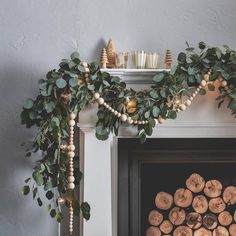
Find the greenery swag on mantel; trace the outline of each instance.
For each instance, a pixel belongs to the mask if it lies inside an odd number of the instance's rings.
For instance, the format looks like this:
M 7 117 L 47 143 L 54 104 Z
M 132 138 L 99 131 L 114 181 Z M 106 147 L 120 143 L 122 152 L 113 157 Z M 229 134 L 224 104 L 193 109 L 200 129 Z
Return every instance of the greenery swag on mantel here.
M 96 137 L 100 140 L 106 140 L 111 132 L 118 134 L 119 127 L 123 122 L 127 122 L 133 126 L 136 125 L 141 142 L 145 142 L 146 136 L 152 135 L 153 128 L 158 123 L 162 123 L 167 119 L 175 119 L 179 111 L 186 109 L 198 93 L 202 95 L 206 94 L 206 90 L 212 91 L 216 89 L 214 83 L 217 79 L 222 82 L 219 88 L 220 95 L 217 99 L 219 103 L 218 108 L 226 99 L 234 115 L 236 111 L 236 52 L 225 45 L 222 50 L 217 47 L 208 47 L 204 42 L 200 42 L 198 51 L 188 45 L 186 52 L 180 52 L 177 65 L 172 67 L 171 71 L 158 73 L 153 79 L 154 85 L 148 90 L 137 91 L 126 88 L 126 84 L 120 78 L 101 71 L 96 62 L 88 64 L 81 62 L 78 52 L 71 54 L 71 60 L 63 59 L 58 70 L 49 71 L 45 79 L 39 80 L 39 95 L 34 99 L 26 99 L 21 116 L 22 123 L 28 128 L 36 126 L 37 130 L 36 136 L 31 149 L 26 152 L 27 157 L 39 152 L 42 158 L 38 160 L 31 177 L 25 180 L 23 191 L 25 195 L 32 191 L 33 199 L 37 200 L 39 206 L 43 205 L 39 189 L 43 188 L 49 201 L 48 208 L 51 216 L 56 218 L 59 222 L 63 219 L 58 205 L 64 198 L 67 208 L 72 201 L 74 215 L 82 214 L 85 219 L 90 219 L 90 208 L 88 202 L 79 203 L 74 190 L 67 190 L 67 179 L 68 161 L 67 154 L 62 147 L 66 145 L 69 137 L 69 129 L 68 120 L 69 114 L 73 113 L 77 116 L 80 111 L 95 101 L 99 103 L 97 115 L 98 119 L 96 125 Z M 75 165 L 74 171 L 75 185 L 79 185 L 82 174 L 80 174 L 78 157 L 74 157 Z

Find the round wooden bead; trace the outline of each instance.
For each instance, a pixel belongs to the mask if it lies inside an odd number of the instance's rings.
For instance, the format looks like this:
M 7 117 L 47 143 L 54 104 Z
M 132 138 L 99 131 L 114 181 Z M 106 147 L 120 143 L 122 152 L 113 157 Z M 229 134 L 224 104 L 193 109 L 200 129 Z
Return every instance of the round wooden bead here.
M 197 87 L 200 89 L 203 87 L 200 85 Z
M 125 122 L 127 120 L 127 116 L 124 114 L 123 113 L 120 117 L 121 121 Z
M 191 105 L 191 101 L 190 100 L 186 100 L 185 104 L 186 106 L 190 106 Z
M 70 189 L 74 189 L 75 188 L 75 184 L 73 183 L 68 183 L 67 188 Z
M 75 121 L 73 120 L 69 120 L 69 126 L 75 126 Z
M 68 178 L 68 182 L 73 183 L 75 180 L 74 176 L 69 176 Z
M 112 108 L 111 111 L 113 113 L 116 111 Z
M 184 104 L 180 104 L 179 107 L 179 109 L 183 111 L 186 110 L 186 105 Z
M 100 97 L 101 98 L 97 98 L 99 99 L 97 100 L 100 105 L 104 104 L 104 99 Z
M 178 107 L 176 110 L 176 112 L 180 112 L 181 111 Z
M 89 72 L 90 71 L 89 68 L 85 68 L 85 72 Z
M 130 116 L 129 118 L 128 116 L 127 121 L 129 124 L 133 124 L 133 122 L 134 122 Z
M 75 113 L 70 113 L 70 119 L 73 120 L 77 117 L 76 116 Z
M 207 82 L 204 80 L 203 79 L 200 83 L 201 86 L 204 87 L 206 86 Z
M 193 97 L 191 95 L 189 99 L 191 102 L 193 99 Z
M 158 121 L 161 125 L 162 124 L 165 122 L 165 119 L 164 119 L 160 116 L 159 115 Z
M 82 62 L 81 65 L 84 67 L 88 67 L 88 64 L 86 62 Z
M 197 96 L 196 95 L 194 92 L 192 95 L 193 98 Z
M 222 88 L 223 87 L 227 86 L 227 81 L 223 80 L 221 84 Z
M 209 74 L 205 74 L 204 76 L 204 80 L 207 81 L 209 81 Z
M 111 111 L 112 111 L 112 109 L 109 105 L 108 110 Z
M 98 93 L 94 93 L 94 95 L 93 95 L 96 100 L 100 98 L 100 94 Z
M 68 148 L 69 151 L 74 151 L 75 150 L 75 146 L 73 145 L 69 145 Z
M 117 115 L 118 119 L 119 118 L 121 117 L 121 113 L 118 112 Z
M 115 109 L 114 114 L 116 117 L 118 114 L 118 113 Z
M 75 154 L 73 151 L 69 151 L 68 154 L 69 157 L 72 158 L 76 155 Z
M 145 124 L 145 121 L 142 121 L 142 124 Z
M 138 124 L 138 121 L 136 120 L 134 120 L 134 124 Z

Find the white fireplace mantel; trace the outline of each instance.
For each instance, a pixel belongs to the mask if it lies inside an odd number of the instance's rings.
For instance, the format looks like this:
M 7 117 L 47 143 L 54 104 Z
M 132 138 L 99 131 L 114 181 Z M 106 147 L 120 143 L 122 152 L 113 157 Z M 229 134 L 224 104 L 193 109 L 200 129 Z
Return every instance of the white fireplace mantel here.
M 136 129 L 124 125 L 121 128 L 118 137 L 111 135 L 109 139 L 105 141 L 100 141 L 95 138 L 95 129 L 97 106 L 93 105 L 81 113 L 79 118 L 80 136 L 80 154 L 82 170 L 84 174 L 81 197 L 90 203 L 91 207 L 91 219 L 87 222 L 83 222 L 81 229 L 84 236 L 117 236 L 117 143 L 119 138 L 127 138 L 136 137 Z M 225 106 L 219 109 L 215 100 L 218 95 L 218 92 L 209 92 L 204 96 L 198 96 L 187 110 L 178 115 L 177 120 L 167 120 L 165 124 L 157 126 L 154 130 L 152 138 L 236 138 L 236 124 L 235 119 L 231 114 L 230 110 Z M 113 70 L 105 70 L 115 76 L 119 76 L 127 83 L 128 87 L 138 90 L 150 87 L 152 83 L 152 77 L 158 72 L 164 70 Z

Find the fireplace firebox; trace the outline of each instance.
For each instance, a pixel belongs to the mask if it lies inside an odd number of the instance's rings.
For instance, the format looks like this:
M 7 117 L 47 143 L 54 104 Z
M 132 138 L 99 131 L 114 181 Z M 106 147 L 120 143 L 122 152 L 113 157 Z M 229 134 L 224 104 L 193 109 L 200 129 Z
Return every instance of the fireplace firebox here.
M 152 210 L 160 212 L 162 218 L 160 221 L 169 220 L 169 215 L 172 208 L 177 207 L 184 210 L 186 214 L 194 211 L 192 204 L 194 197 L 198 195 L 204 195 L 204 191 L 203 187 L 197 192 L 191 192 L 191 200 L 187 207 L 176 206 L 174 200 L 176 190 L 183 189 L 187 189 L 186 185 L 186 181 L 192 174 L 196 174 L 200 176 L 204 179 L 204 188 L 206 182 L 210 180 L 218 180 L 222 185 L 222 193 L 227 186 L 236 186 L 236 140 L 227 138 L 221 139 L 212 138 L 208 139 L 158 139 L 148 139 L 145 144 L 140 144 L 139 140 L 135 139 L 119 139 L 118 144 L 118 236 L 145 236 L 147 231 L 151 227 L 149 219 L 150 213 Z M 159 209 L 155 203 L 157 193 L 168 193 L 173 196 L 171 206 L 167 209 Z M 217 224 L 220 225 L 218 221 L 220 212 L 212 213 L 208 206 L 203 212 L 199 212 L 199 217 L 211 216 L 216 217 Z M 235 211 L 235 204 L 226 203 L 227 211 L 232 217 L 232 223 L 236 224 L 234 217 Z M 180 225 L 171 224 L 173 227 L 169 233 L 161 233 L 161 235 L 173 235 L 174 230 Z M 218 197 L 216 196 L 206 196 L 207 204 L 213 198 Z M 187 219 L 185 218 L 181 225 L 186 225 Z M 230 225 L 223 226 L 228 230 Z M 207 228 L 201 223 L 201 228 Z M 190 229 L 194 232 L 194 228 Z

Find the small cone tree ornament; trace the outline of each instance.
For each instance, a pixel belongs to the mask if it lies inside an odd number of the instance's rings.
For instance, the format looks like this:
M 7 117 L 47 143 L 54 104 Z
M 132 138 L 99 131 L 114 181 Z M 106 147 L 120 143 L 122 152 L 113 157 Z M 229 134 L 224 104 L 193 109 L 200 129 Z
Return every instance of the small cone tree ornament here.
M 167 49 L 165 59 L 165 67 L 166 69 L 170 69 L 173 61 L 172 58 L 172 54 L 170 49 Z
M 105 69 L 106 68 L 107 68 L 108 61 L 106 49 L 104 47 L 101 52 L 100 62 L 101 68 Z
M 107 67 L 110 68 L 115 68 L 116 66 L 116 52 L 114 44 L 114 42 L 110 37 L 107 47 L 107 51 L 108 63 Z

